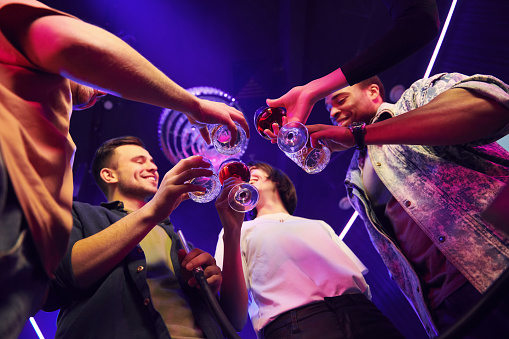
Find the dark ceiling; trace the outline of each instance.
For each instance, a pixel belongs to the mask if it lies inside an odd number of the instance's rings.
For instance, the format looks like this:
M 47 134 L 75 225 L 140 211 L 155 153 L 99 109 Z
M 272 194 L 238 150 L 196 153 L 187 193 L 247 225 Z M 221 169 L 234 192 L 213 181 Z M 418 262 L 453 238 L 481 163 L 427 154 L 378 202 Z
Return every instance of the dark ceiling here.
M 278 97 L 295 85 L 299 85 L 332 71 L 372 42 L 391 26 L 390 16 L 380 0 L 234 0 L 214 1 L 192 0 L 146 0 L 142 2 L 132 0 L 84 1 L 46 0 L 46 4 L 73 14 L 84 20 L 102 27 L 121 37 L 184 88 L 207 86 L 219 88 L 237 99 L 251 126 L 252 136 L 243 160 L 257 159 L 268 162 L 284 170 L 296 184 L 299 200 L 296 215 L 324 220 L 340 233 L 354 210 L 341 210 L 337 204 L 345 195 L 343 180 L 352 151 L 334 154 L 328 167 L 320 174 L 308 175 L 275 147 L 257 135 L 252 126 L 253 112 L 265 103 L 265 99 Z M 507 1 L 460 0 L 432 74 L 445 71 L 455 71 L 467 74 L 482 73 L 494 75 L 509 82 L 509 19 L 509 5 Z M 172 165 L 161 151 L 157 131 L 162 109 L 107 96 L 93 108 L 72 113 L 71 133 L 77 146 L 74 168 L 75 178 L 75 199 L 96 204 L 104 200 L 89 174 L 90 161 L 96 148 L 107 139 L 123 135 L 134 135 L 143 138 L 163 175 Z M 407 302 L 390 279 L 361 222 L 357 221 L 344 240 L 371 271 L 366 277 L 372 289 L 374 302 L 399 328 L 409 338 L 425 338 L 425 334 Z M 217 236 L 221 227 L 213 203 L 200 205 L 187 200 L 170 216 L 173 223 L 184 231 L 188 240 L 204 250 L 214 253 Z M 423 76 L 435 45 L 435 41 L 410 58 L 380 75 L 386 86 L 387 93 L 398 83 L 406 87 Z M 45 314 L 41 311 L 36 318 L 47 338 L 55 332 L 55 313 Z M 330 123 L 323 104 L 318 102 L 309 123 Z M 438 0 L 441 22 L 445 21 L 451 0 Z M 248 324 L 240 336 L 244 338 L 255 338 L 252 328 Z M 35 338 L 31 329 L 26 327 L 21 338 Z

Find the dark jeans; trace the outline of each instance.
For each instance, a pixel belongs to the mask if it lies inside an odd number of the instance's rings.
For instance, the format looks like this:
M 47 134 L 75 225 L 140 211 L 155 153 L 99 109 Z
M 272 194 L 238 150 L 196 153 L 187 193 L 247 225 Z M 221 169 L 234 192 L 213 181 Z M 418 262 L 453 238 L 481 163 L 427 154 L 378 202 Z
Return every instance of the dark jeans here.
M 42 305 L 43 299 L 49 283 L 49 279 L 43 268 L 36 250 L 27 223 L 4 166 L 1 154 L 0 155 L 0 339 L 14 339 L 18 337 L 29 317 L 35 314 Z
M 330 298 L 285 312 L 271 322 L 260 331 L 260 337 L 267 339 L 344 339 L 404 338 L 385 315 L 370 301 L 363 294 L 348 294 Z
M 466 283 L 447 298 L 433 311 L 436 319 L 437 326 L 442 333 L 461 319 L 463 315 L 469 311 L 479 300 L 482 296 L 470 283 Z M 474 325 L 468 335 L 461 339 L 509 338 L 509 298 L 506 296 L 500 300 L 500 304 L 491 311 L 483 316 L 476 325 Z

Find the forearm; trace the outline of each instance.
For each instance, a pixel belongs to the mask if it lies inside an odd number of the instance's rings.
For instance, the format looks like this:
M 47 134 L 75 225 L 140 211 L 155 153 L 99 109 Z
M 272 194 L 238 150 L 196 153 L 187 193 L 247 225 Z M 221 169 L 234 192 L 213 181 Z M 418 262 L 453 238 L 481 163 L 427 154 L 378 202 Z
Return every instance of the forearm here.
M 366 49 L 333 72 L 306 85 L 310 90 L 315 102 L 335 91 L 347 86 L 352 85 L 375 75 L 395 65 L 427 44 L 438 34 L 439 26 L 438 11 L 434 0 L 414 0 L 412 1 L 386 1 L 386 5 L 394 17 L 395 25 L 383 36 Z
M 492 137 L 498 131 L 509 123 L 509 110 L 492 100 L 481 97 L 465 89 L 458 88 L 448 90 L 438 96 L 428 104 L 406 113 L 390 119 L 367 126 L 365 138 L 366 144 L 406 144 L 438 146 L 443 145 L 454 145 L 467 143 Z
M 146 216 L 143 210 L 138 210 L 128 215 L 100 232 L 76 242 L 73 247 L 71 259 L 73 272 L 76 283 L 79 288 L 86 289 L 102 278 L 124 259 L 127 254 L 141 241 L 154 225 Z
M 226 315 L 236 330 L 239 331 L 243 328 L 247 319 L 248 297 L 247 289 L 244 277 L 242 263 L 240 248 L 240 230 L 234 234 L 229 234 L 225 233 L 223 237 L 224 247 L 224 255 L 222 271 L 222 283 L 220 293 L 220 304 Z
M 128 99 L 199 115 L 199 103 L 198 99 L 176 84 L 142 56 L 120 39 L 104 30 L 97 27 L 69 17 L 55 15 L 42 17 L 33 22 L 24 36 L 22 45 L 26 54 L 32 62 L 49 72 L 59 74 L 77 81 Z
M 310 100 L 313 104 L 320 100 L 324 98 L 328 95 L 342 88 L 349 86 L 348 82 L 340 67 L 334 71 L 322 77 L 312 81 L 305 85 L 306 90 L 310 98 Z

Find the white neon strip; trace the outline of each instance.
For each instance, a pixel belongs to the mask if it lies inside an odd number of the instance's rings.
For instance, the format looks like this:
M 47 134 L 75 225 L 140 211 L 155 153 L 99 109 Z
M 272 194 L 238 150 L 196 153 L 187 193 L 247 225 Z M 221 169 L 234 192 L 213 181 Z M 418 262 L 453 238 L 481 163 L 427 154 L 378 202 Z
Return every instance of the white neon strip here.
M 339 236 L 340 240 L 344 240 L 343 239 L 351 227 L 358 215 L 358 213 L 359 212 L 355 211 L 346 225 Z
M 424 75 L 424 78 L 428 78 L 434 65 L 436 59 L 442 44 L 443 40 L 448 29 L 449 25 L 451 19 L 456 6 L 457 0 L 453 0 L 451 4 L 451 6 L 443 28 L 436 46 L 433 54 L 431 58 L 426 71 Z
M 441 47 L 444 38 L 447 31 L 458 0 L 453 0 L 447 17 L 442 31 L 436 46 L 433 54 L 431 58 L 424 76 L 424 78 L 428 78 L 434 65 L 437 56 Z M 347 224 L 339 236 L 341 240 L 342 240 L 354 222 L 358 215 L 356 210 L 351 217 Z
M 44 337 L 34 318 L 32 317 L 29 318 L 29 319 L 36 333 L 40 339 L 44 339 Z

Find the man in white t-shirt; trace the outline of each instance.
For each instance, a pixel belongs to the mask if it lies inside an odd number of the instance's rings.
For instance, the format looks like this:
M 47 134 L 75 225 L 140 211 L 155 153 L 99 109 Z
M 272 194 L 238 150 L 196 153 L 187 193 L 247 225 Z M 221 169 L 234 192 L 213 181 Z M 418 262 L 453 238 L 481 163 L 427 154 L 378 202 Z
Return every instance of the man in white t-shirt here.
M 288 176 L 281 171 L 265 163 L 250 163 L 251 176 L 250 183 L 258 189 L 260 197 L 254 212 L 254 220 L 242 223 L 243 215 L 228 208 L 227 196 L 230 189 L 239 180 L 234 178 L 225 181 L 223 191 L 215 203 L 224 228 L 220 234 L 215 256 L 218 266 L 222 267 L 223 280 L 220 292 L 220 302 L 226 314 L 236 329 L 241 329 L 246 321 L 247 310 L 259 338 L 283 338 L 295 334 L 302 338 L 402 338 L 401 334 L 370 300 L 370 290 L 363 276 L 367 269 L 346 245 L 342 242 L 329 225 L 319 220 L 312 220 L 293 216 L 297 201 L 295 188 Z

